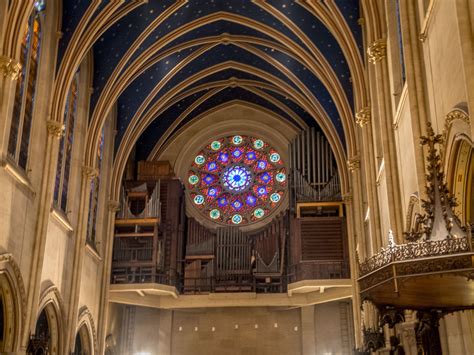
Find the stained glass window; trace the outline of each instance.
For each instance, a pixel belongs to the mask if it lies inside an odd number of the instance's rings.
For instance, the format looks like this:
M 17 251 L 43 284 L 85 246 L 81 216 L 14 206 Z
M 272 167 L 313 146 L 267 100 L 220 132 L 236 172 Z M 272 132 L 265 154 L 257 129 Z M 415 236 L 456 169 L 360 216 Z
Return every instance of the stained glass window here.
M 34 11 L 30 17 L 25 34 L 22 40 L 20 56 L 20 62 L 22 69 L 17 82 L 8 147 L 8 156 L 17 163 L 21 168 L 26 169 L 31 129 L 36 88 L 36 84 L 42 32 L 41 21 L 41 17 L 45 7 L 44 1 L 35 2 Z
M 76 112 L 78 89 L 78 73 L 76 73 L 67 98 L 64 120 L 65 133 L 60 140 L 57 169 L 56 175 L 54 195 L 54 206 L 66 212 L 68 187 L 71 162 L 74 127 Z
M 105 130 L 103 127 L 102 131 L 97 152 L 97 163 L 98 173 L 96 177 L 91 180 L 90 189 L 90 196 L 88 216 L 87 242 L 95 247 L 96 243 L 96 226 L 98 213 L 99 201 L 100 175 L 102 164 L 104 152 L 104 146 Z
M 225 137 L 212 141 L 196 155 L 188 173 L 187 190 L 194 206 L 200 210 L 206 217 L 219 224 L 242 225 L 257 222 L 270 215 L 275 208 L 279 205 L 286 191 L 287 183 L 286 169 L 279 153 L 271 146 L 261 139 L 248 136 L 235 135 L 229 137 Z

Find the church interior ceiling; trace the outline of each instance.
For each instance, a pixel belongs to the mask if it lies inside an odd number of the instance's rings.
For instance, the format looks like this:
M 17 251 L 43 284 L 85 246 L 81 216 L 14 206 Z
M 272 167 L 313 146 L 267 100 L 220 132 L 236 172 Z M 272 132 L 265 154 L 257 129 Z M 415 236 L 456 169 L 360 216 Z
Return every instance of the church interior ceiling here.
M 300 129 L 310 126 L 321 127 L 322 121 L 340 142 L 341 146 L 347 149 L 348 123 L 355 110 L 354 76 L 362 73 L 362 44 L 358 0 L 339 0 L 322 2 L 306 1 L 242 1 L 230 0 L 154 1 L 110 1 L 92 2 L 80 0 L 64 2 L 62 10 L 62 36 L 59 47 L 58 72 L 68 59 L 69 48 L 75 37 L 84 36 L 88 30 L 95 39 L 90 43 L 93 56 L 93 79 L 90 114 L 91 126 L 100 121 L 116 103 L 117 119 L 116 151 L 130 136 L 137 147 L 137 159 L 146 159 L 159 139 L 167 132 L 167 137 L 207 112 L 230 102 L 238 101 L 272 112 Z

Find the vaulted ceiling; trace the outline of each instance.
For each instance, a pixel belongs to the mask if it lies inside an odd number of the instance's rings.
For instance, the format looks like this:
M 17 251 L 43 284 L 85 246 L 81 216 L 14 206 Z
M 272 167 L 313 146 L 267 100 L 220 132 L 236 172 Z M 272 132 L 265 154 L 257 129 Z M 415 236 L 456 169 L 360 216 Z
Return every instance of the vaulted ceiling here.
M 63 2 L 62 27 L 63 35 L 60 42 L 58 69 L 63 60 L 67 60 L 67 50 L 77 33 L 93 23 L 97 28 L 95 41 L 92 48 L 94 72 L 90 114 L 91 126 L 101 127 L 103 118 L 116 102 L 117 120 L 116 151 L 126 144 L 137 144 L 139 158 L 146 158 L 162 135 L 168 136 L 187 123 L 214 108 L 231 101 L 238 100 L 269 110 L 298 127 L 318 126 L 346 149 L 352 139 L 350 126 L 354 116 L 355 107 L 361 106 L 364 97 L 361 45 L 361 32 L 358 22 L 359 16 L 359 0 L 292 1 L 272 0 L 191 0 L 187 1 L 159 0 L 96 1 L 76 0 Z

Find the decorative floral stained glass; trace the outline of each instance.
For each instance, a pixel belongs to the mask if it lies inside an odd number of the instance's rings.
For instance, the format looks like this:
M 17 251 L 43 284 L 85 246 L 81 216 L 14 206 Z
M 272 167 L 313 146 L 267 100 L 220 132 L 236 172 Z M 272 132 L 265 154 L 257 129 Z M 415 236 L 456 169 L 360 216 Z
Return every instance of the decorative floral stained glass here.
M 195 156 L 188 173 L 187 187 L 193 204 L 197 208 L 211 220 L 221 224 L 242 225 L 254 223 L 271 214 L 281 201 L 287 186 L 287 180 L 286 169 L 279 153 L 272 147 L 261 139 L 248 136 L 236 135 L 215 140 L 210 143 Z

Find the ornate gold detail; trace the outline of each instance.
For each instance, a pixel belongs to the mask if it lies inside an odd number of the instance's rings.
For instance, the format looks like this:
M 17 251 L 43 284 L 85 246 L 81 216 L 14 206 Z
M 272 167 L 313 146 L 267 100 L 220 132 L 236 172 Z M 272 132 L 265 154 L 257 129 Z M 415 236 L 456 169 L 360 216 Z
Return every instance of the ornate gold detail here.
M 365 19 L 361 17 L 361 19 L 360 17 L 357 21 L 358 25 L 362 26 L 365 25 Z
M 109 211 L 114 212 L 116 212 L 120 210 L 120 203 L 117 201 L 113 200 L 109 200 L 108 203 L 108 207 Z
M 355 114 L 356 122 L 360 127 L 362 127 L 369 123 L 371 118 L 371 112 L 370 107 L 364 107 Z
M 62 136 L 64 128 L 64 125 L 59 122 L 52 120 L 47 120 L 47 126 L 48 134 L 49 134 L 57 138 L 59 138 Z
M 353 172 L 357 171 L 360 167 L 360 161 L 358 157 L 354 157 L 350 159 L 347 162 L 348 167 L 351 172 Z
M 12 80 L 17 80 L 20 74 L 21 68 L 22 67 L 20 63 L 13 59 L 5 56 L 0 56 L 0 72 L 2 72 L 4 77 L 8 77 Z
M 87 166 L 83 166 L 82 169 L 82 173 L 84 177 L 91 179 L 97 176 L 98 175 L 98 171 L 95 167 Z
M 375 64 L 380 61 L 384 58 L 386 57 L 386 43 L 385 39 L 380 39 L 375 41 L 367 48 L 368 59 L 370 63 Z
M 463 254 L 471 250 L 468 236 L 461 238 L 454 238 L 435 241 L 411 242 L 411 243 L 396 245 L 384 249 L 380 252 L 359 265 L 359 274 L 361 277 L 386 266 L 393 262 L 407 261 L 438 256 L 457 254 Z M 405 275 L 420 272 L 423 267 L 423 272 L 427 272 L 440 270 L 439 265 L 440 261 L 438 258 L 433 265 L 428 265 L 427 261 L 422 263 L 416 262 L 418 269 L 409 270 L 411 266 L 402 262 L 397 268 L 400 267 L 397 273 L 399 275 Z M 383 277 L 385 281 L 389 277 Z M 466 257 L 470 260 L 470 256 Z

